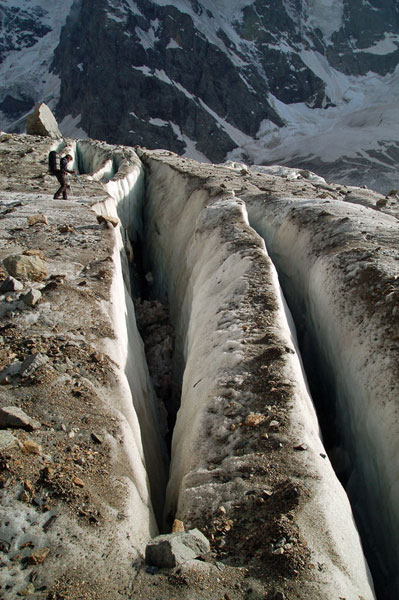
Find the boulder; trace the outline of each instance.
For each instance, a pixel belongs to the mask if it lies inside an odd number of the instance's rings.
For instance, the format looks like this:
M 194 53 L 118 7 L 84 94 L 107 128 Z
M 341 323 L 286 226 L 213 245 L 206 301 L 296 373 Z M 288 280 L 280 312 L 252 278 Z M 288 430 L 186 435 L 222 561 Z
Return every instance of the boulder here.
M 12 406 L 7 407 L 0 407 L 0 428 L 21 428 L 30 431 L 40 428 L 40 423 L 37 421 L 29 417 L 23 410 L 18 407 Z
M 178 532 L 159 536 L 151 540 L 146 546 L 145 557 L 147 564 L 153 565 L 162 568 L 173 568 L 190 560 L 194 559 L 207 553 L 210 549 L 210 544 L 206 537 L 196 528 L 186 532 Z
M 41 281 L 47 277 L 47 270 L 46 263 L 38 256 L 16 255 L 6 257 L 2 262 L 10 275 L 18 279 L 38 281 Z
M 44 136 L 54 138 L 54 139 L 62 137 L 61 132 L 59 130 L 57 122 L 53 114 L 49 108 L 45 103 L 41 103 L 36 106 L 34 111 L 27 118 L 26 126 L 27 134 Z

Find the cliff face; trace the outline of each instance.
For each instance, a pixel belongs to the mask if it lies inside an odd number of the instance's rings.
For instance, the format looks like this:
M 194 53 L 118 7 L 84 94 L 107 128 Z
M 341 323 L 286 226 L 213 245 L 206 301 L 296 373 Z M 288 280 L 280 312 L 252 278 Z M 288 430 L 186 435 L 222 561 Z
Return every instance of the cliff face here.
M 6 83 L 0 97 L 3 123 L 16 130 L 15 122 L 39 99 L 53 107 L 66 135 L 83 134 L 112 142 L 166 148 L 203 160 L 218 162 L 231 158 L 264 164 L 276 161 L 316 168 L 327 176 L 380 187 L 388 186 L 397 157 L 397 141 L 392 126 L 398 116 L 394 97 L 398 89 L 397 65 L 399 54 L 399 9 L 395 0 L 341 0 L 332 7 L 324 0 L 242 0 L 211 2 L 207 0 L 178 0 L 172 4 L 166 0 L 99 0 L 94 4 L 88 0 L 68 0 L 57 14 L 47 0 L 35 0 L 35 5 L 7 0 L 1 10 L 3 21 L 0 60 Z M 17 79 L 13 75 L 17 56 L 36 66 Z

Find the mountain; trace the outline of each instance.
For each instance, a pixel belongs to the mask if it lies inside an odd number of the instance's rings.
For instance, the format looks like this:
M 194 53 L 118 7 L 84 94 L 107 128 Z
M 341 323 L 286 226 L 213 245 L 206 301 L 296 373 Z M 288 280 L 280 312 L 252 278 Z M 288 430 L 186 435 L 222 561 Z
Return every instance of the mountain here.
M 222 162 L 229 159 L 258 164 L 278 163 L 312 169 L 331 180 L 370 186 L 385 192 L 397 186 L 399 69 L 399 8 L 396 0 L 337 0 L 331 8 L 329 0 L 220 0 L 120 0 L 67 0 L 56 8 L 49 0 L 3 0 L 1 7 L 0 71 L 4 82 L 0 94 L 1 127 L 10 131 L 22 131 L 21 119 L 38 100 L 47 102 L 54 111 L 65 135 L 85 135 L 115 143 L 165 148 L 202 161 Z

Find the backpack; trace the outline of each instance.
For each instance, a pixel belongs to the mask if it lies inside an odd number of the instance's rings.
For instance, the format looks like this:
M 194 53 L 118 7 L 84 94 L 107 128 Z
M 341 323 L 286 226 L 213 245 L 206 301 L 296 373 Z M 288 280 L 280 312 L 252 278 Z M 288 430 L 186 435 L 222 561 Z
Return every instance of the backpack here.
M 58 155 L 56 151 L 55 152 L 54 150 L 49 152 L 48 159 L 48 166 L 49 174 L 52 175 L 56 175 L 60 170 L 60 160 Z

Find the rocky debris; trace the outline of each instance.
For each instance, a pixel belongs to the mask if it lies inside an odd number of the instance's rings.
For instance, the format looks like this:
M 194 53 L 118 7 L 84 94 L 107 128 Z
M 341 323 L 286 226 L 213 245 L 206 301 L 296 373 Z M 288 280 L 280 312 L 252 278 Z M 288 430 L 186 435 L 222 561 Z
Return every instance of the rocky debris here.
M 59 130 L 57 122 L 49 107 L 45 103 L 41 103 L 36 106 L 34 112 L 27 116 L 26 127 L 27 134 L 44 136 L 56 139 L 58 138 L 62 138 L 62 134 Z
M 40 428 L 41 424 L 37 420 L 33 419 L 26 414 L 23 410 L 18 407 L 14 406 L 10 406 L 6 407 L 0 407 L 0 428 L 20 428 L 24 429 L 28 431 L 33 431 Z
M 46 364 L 48 360 L 47 356 L 38 352 L 32 354 L 27 357 L 22 361 L 15 361 L 6 366 L 0 373 L 0 383 L 4 382 L 8 377 L 12 377 L 18 375 L 26 377 L 26 378 L 31 377 L 34 372 L 42 366 Z
M 0 287 L 0 292 L 3 293 L 8 292 L 19 291 L 23 290 L 24 287 L 22 283 L 13 277 L 12 276 L 8 276 L 3 282 Z
M 48 225 L 48 219 L 46 215 L 42 214 L 39 214 L 35 215 L 30 215 L 28 218 L 28 224 L 29 226 L 33 226 L 37 224 L 43 224 Z
M 146 546 L 145 557 L 146 563 L 161 568 L 173 568 L 185 562 L 206 555 L 210 550 L 210 544 L 206 537 L 196 528 L 186 532 L 178 532 L 159 536 L 151 540 Z
M 32 306 L 36 305 L 39 300 L 41 299 L 42 295 L 40 291 L 36 289 L 32 288 L 23 296 L 23 301 L 26 305 L 31 306 Z
M 99 224 L 105 224 L 116 228 L 119 223 L 119 219 L 118 218 L 107 215 L 97 215 L 97 220 Z
M 3 261 L 3 263 L 9 274 L 13 277 L 24 280 L 41 281 L 47 277 L 47 269 L 45 261 L 40 256 L 34 255 L 27 255 L 21 254 L 6 257 Z

